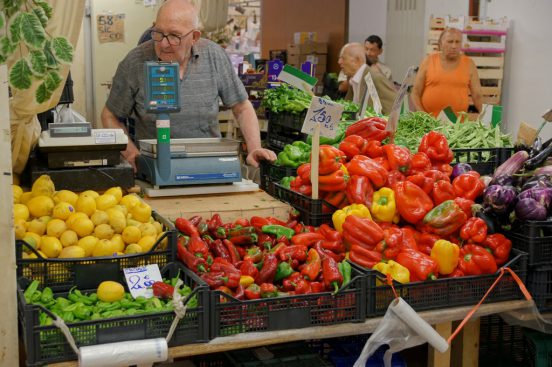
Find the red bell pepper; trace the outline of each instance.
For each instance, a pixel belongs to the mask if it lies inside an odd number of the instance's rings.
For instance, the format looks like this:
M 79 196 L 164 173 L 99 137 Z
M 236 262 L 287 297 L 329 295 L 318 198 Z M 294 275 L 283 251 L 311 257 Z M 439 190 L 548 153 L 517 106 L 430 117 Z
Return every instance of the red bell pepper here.
M 431 169 L 432 166 L 431 161 L 427 155 L 423 152 L 418 152 L 414 154 L 413 153 L 410 168 L 408 172 L 408 175 L 412 175 L 418 173 L 422 173 Z
M 318 241 L 313 247 L 319 254 L 322 259 L 327 256 L 332 257 L 336 262 L 340 262 L 342 261 L 344 257 L 344 253 L 343 252 L 339 253 L 339 254 L 327 249 L 323 248 L 322 245 L 325 241 Z
M 200 235 L 192 235 L 188 244 L 188 250 L 195 256 L 206 258 L 209 256 L 209 248 L 206 242 L 202 240 L 199 236 Z
M 496 263 L 500 266 L 507 262 L 509 258 L 510 253 L 512 246 L 512 242 L 508 239 L 502 234 L 497 234 L 488 235 L 482 244 L 482 246 L 489 252 L 490 252 L 495 259 Z
M 320 293 L 325 291 L 325 285 L 321 282 L 310 282 L 310 286 L 312 294 L 313 293 Z
M 224 259 L 230 262 L 232 261 L 232 259 L 228 250 L 224 244 L 223 245 L 222 240 L 218 239 L 213 242 L 213 252 L 217 258 L 218 257 L 219 257 Z
M 377 140 L 369 140 L 366 148 L 365 155 L 373 159 L 378 157 L 382 157 L 384 154 L 381 142 Z
M 307 196 L 311 196 L 312 194 L 312 187 L 310 183 L 304 183 L 300 176 L 298 176 L 290 182 L 290 189 L 293 191 L 298 192 L 302 194 Z
M 385 186 L 388 187 L 394 187 L 395 184 L 402 181 L 406 180 L 406 179 L 405 175 L 401 172 L 397 170 L 394 170 L 389 172 Z
M 345 136 L 358 135 L 369 141 L 374 140 L 380 141 L 380 142 L 389 136 L 390 132 L 386 130 L 386 126 L 387 122 L 385 119 L 377 117 L 370 117 L 358 121 L 349 126 L 346 130 Z
M 259 272 L 257 268 L 251 259 L 246 259 L 248 260 L 243 260 L 239 269 L 241 274 L 241 275 L 245 275 L 250 276 L 254 279 L 257 277 Z
M 188 236 L 193 237 L 195 237 L 193 236 L 199 237 L 199 233 L 196 226 L 193 225 L 190 221 L 185 218 L 180 217 L 175 220 L 175 227 L 182 233 L 183 233 Z
M 481 181 L 479 173 L 472 171 L 468 172 L 460 175 L 455 178 L 452 183 L 456 196 L 471 200 L 474 200 L 478 197 L 483 194 L 485 188 L 485 184 Z
M 453 278 L 462 277 L 466 275 L 457 267 L 453 272 L 445 276 L 442 277 L 446 278 Z
M 208 227 L 208 229 L 211 235 L 216 237 L 216 233 L 218 228 L 222 226 L 223 224 L 222 220 L 219 214 L 215 213 L 211 218 L 211 219 L 207 221 Z
M 472 217 L 473 213 L 472 208 L 474 204 L 474 201 L 467 199 L 457 197 L 457 198 L 454 199 L 454 201 L 462 210 L 466 215 L 468 219 Z
M 434 165 L 436 162 L 449 164 L 453 159 L 453 153 L 448 144 L 446 137 L 442 134 L 434 131 L 431 131 L 422 137 L 420 144 L 418 148 L 418 152 L 426 153 L 429 158 Z
M 435 242 L 441 239 L 441 237 L 435 234 L 430 233 L 426 233 L 416 232 L 416 238 L 417 244 L 419 251 L 425 253 L 426 255 L 430 255 L 432 249 Z
M 431 169 L 431 170 L 423 172 L 424 176 L 433 178 L 435 182 L 442 180 L 449 182 L 450 182 L 450 175 L 448 175 L 441 171 L 433 169 Z
M 439 180 L 433 184 L 433 188 L 431 192 L 431 197 L 435 205 L 438 205 L 445 201 L 450 200 L 454 200 L 456 197 L 452 184 L 450 182 L 443 180 Z
M 322 224 L 318 229 L 318 233 L 319 233 L 324 236 L 326 240 L 331 241 L 341 241 L 342 237 L 340 233 L 331 227 L 327 224 Z
M 225 239 L 223 239 L 223 243 L 226 248 L 227 249 L 230 256 L 230 260 L 229 261 L 234 265 L 236 265 L 241 259 L 241 258 L 238 251 L 233 243 L 229 240 Z
M 460 236 L 464 241 L 468 241 L 476 243 L 480 243 L 484 242 L 487 236 L 487 225 L 483 219 L 475 217 L 472 217 L 467 220 L 465 224 L 461 227 Z
M 249 260 L 254 263 L 257 263 L 261 261 L 263 256 L 263 252 L 261 250 L 258 246 L 253 246 L 248 249 L 247 248 L 247 253 L 244 257 L 243 260 L 245 261 Z
M 345 162 L 346 157 L 344 153 L 338 149 L 330 145 L 320 145 L 319 156 L 319 175 L 328 175 L 340 169 L 341 165 Z
M 342 169 L 338 169 L 338 170 L 325 175 L 319 175 L 319 191 L 344 191 L 346 188 L 346 184 L 349 178 Z
M 283 290 L 288 292 L 290 291 L 294 291 L 297 284 L 300 280 L 304 280 L 300 272 L 294 272 L 289 276 L 282 281 L 282 286 Z
M 435 182 L 433 178 L 425 176 L 423 173 L 416 173 L 418 174 L 411 175 L 406 178 L 408 181 L 413 183 L 422 189 L 425 193 L 429 195 L 433 191 Z
M 384 239 L 376 245 L 375 250 L 382 253 L 384 259 L 388 260 L 391 259 L 395 259 L 400 250 L 402 246 L 403 240 L 403 233 L 401 229 L 397 228 L 388 228 L 383 230 L 384 234 Z
M 378 188 L 383 186 L 387 179 L 387 170 L 379 164 L 372 159 L 365 156 L 358 155 L 353 158 L 349 163 L 347 167 L 348 171 L 350 175 L 356 175 L 365 176 L 369 178 L 372 183 L 374 187 Z
M 384 237 L 384 233 L 380 226 L 369 218 L 361 218 L 354 215 L 348 215 L 343 224 L 343 236 L 346 243 L 350 246 L 357 244 L 365 247 L 372 250 Z
M 388 161 L 385 155 L 384 156 L 378 157 L 373 159 L 374 162 L 378 164 L 382 167 L 387 171 L 390 171 L 391 169 Z
M 297 172 L 297 177 L 301 178 L 303 184 L 311 184 L 311 164 L 309 163 L 305 163 L 300 165 L 297 169 L 296 174 Z
M 421 252 L 407 248 L 403 248 L 396 257 L 396 261 L 407 268 L 410 272 L 410 277 L 411 281 L 418 281 L 433 280 L 437 278 L 438 270 L 439 269 L 438 264 L 433 258 Z
M 418 246 L 416 240 L 416 233 L 417 233 L 413 228 L 406 226 L 399 229 L 403 232 L 403 240 L 401 248 L 402 247 L 411 248 L 411 249 L 418 250 Z
M 318 276 L 320 272 L 321 268 L 321 260 L 320 255 L 315 249 L 311 248 L 308 252 L 308 258 L 307 256 L 306 266 L 301 270 L 301 274 L 308 280 L 314 281 Z
M 278 291 L 276 287 L 276 286 L 270 283 L 262 283 L 260 286 L 260 297 L 263 298 L 267 298 L 278 297 Z
M 256 279 L 255 278 L 255 283 L 260 285 L 264 283 L 272 283 L 274 279 L 278 265 L 278 260 L 275 254 L 269 253 L 265 253 L 263 260 L 263 266 L 260 271 Z
M 431 232 L 443 236 L 451 235 L 465 224 L 467 219 L 465 214 L 459 206 L 452 200 L 447 200 L 437 206 L 427 213 L 423 220 L 423 222 Z
M 408 181 L 404 181 L 396 184 L 394 188 L 396 201 L 397 210 L 403 219 L 408 222 L 414 224 L 422 220 L 427 213 L 433 208 L 433 203 L 427 194 L 423 190 L 413 183 Z
M 245 298 L 248 300 L 260 299 L 261 297 L 261 291 L 260 286 L 254 283 L 252 284 L 251 284 L 245 289 L 244 294 Z
M 295 294 L 307 294 L 312 293 L 310 282 L 304 279 L 299 279 L 296 283 L 294 290 Z
M 332 251 L 335 253 L 339 254 L 340 253 L 345 252 L 345 247 L 342 241 L 341 240 L 335 241 L 328 241 L 326 240 L 321 242 L 321 247 L 327 250 Z
M 240 226 L 242 227 L 246 227 L 250 226 L 250 223 L 248 219 L 246 218 L 239 218 L 234 221 L 234 225 Z
M 393 144 L 388 144 L 383 146 L 383 150 L 386 156 L 389 163 L 390 170 L 397 170 L 404 173 L 408 171 L 410 167 L 411 161 L 411 157 L 410 152 L 407 148 Z
M 325 238 L 322 234 L 314 232 L 304 232 L 294 235 L 291 239 L 291 244 L 294 245 L 300 245 L 308 247 L 321 240 L 324 240 Z
M 342 204 L 346 199 L 346 195 L 345 190 L 339 190 L 337 191 L 328 191 L 322 194 L 321 198 L 330 204 L 335 207 L 340 207 Z M 327 207 L 328 206 L 323 206 L 323 210 L 327 208 L 329 212 L 333 210 Z
M 161 281 L 157 281 L 152 284 L 152 288 L 154 296 L 165 299 L 169 299 L 173 297 L 174 289 L 172 285 L 165 283 Z
M 491 274 L 497 272 L 497 264 L 492 254 L 488 252 L 485 248 L 474 244 L 469 244 L 463 246 L 460 250 L 460 257 L 458 267 L 465 275 L 470 275 Z
M 346 196 L 349 202 L 350 203 L 363 204 L 370 208 L 372 200 L 373 194 L 373 189 L 368 176 L 354 175 L 350 177 L 346 187 Z
M 235 273 L 240 274 L 239 270 L 233 264 L 227 260 L 220 258 L 215 258 L 212 265 L 211 266 L 211 271 L 215 271 L 216 272 L 220 271 L 226 273 Z
M 448 164 L 442 163 L 444 164 L 436 164 L 432 166 L 432 169 L 435 169 L 440 171 L 445 175 L 450 178 L 450 175 L 451 177 L 453 171 L 453 167 L 449 164 Z
M 382 261 L 383 257 L 381 253 L 376 251 L 370 250 L 366 248 L 355 244 L 351 246 L 349 254 L 349 259 L 354 262 L 366 268 L 371 269 L 376 264 Z
M 356 155 L 362 154 L 363 155 L 365 154 L 367 146 L 367 141 L 360 136 L 356 135 L 349 135 L 340 143 L 339 148 L 346 156 L 348 160 L 352 159 Z
M 250 219 L 250 225 L 254 227 L 259 231 L 261 231 L 262 227 L 270 224 L 268 220 L 265 218 L 257 216 L 252 216 Z
M 207 263 L 205 258 L 197 257 L 186 249 L 182 244 L 178 243 L 177 248 L 178 257 L 188 268 L 197 273 L 206 272 L 208 267 Z
M 221 271 L 210 271 L 212 272 L 205 273 L 200 276 L 202 280 L 203 280 L 208 284 L 211 289 L 215 289 L 221 286 L 225 286 L 232 289 L 238 287 L 240 278 L 240 273 L 225 273 Z
M 336 294 L 339 288 L 343 282 L 343 276 L 339 270 L 338 264 L 332 257 L 327 256 L 322 259 L 322 273 L 325 287 L 329 290 L 333 289 Z

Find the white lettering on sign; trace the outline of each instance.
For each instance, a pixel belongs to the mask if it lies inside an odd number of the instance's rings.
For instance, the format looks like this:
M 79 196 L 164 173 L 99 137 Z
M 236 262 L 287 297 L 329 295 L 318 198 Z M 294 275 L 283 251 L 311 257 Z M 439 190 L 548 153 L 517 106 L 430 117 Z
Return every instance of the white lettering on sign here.
M 152 285 L 157 281 L 163 281 L 157 264 L 152 264 L 141 267 L 129 268 L 124 268 L 124 273 L 128 288 L 133 298 L 140 296 L 143 296 L 147 298 L 153 297 Z
M 311 99 L 311 104 L 307 113 L 301 132 L 308 134 L 312 134 L 316 125 L 320 123 L 320 135 L 331 138 L 335 138 L 336 134 L 337 126 L 341 118 L 343 112 L 344 106 L 338 103 L 320 97 L 316 97 Z

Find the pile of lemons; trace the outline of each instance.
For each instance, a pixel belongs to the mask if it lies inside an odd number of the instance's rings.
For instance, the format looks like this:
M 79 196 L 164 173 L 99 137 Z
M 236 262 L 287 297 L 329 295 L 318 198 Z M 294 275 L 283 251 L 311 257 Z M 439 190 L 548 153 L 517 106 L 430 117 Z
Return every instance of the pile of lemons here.
M 33 183 L 31 191 L 25 192 L 17 185 L 12 185 L 14 201 L 14 219 L 16 239 L 22 239 L 32 246 L 45 258 L 74 258 L 108 256 L 148 252 L 163 234 L 163 226 L 152 217 L 151 207 L 134 194 L 123 195 L 121 187 L 113 187 L 101 194 L 91 190 L 78 193 L 67 190 L 56 191 L 50 176 L 42 175 Z M 167 243 L 166 237 L 160 245 L 165 247 Z M 37 257 L 32 252 L 25 257 Z

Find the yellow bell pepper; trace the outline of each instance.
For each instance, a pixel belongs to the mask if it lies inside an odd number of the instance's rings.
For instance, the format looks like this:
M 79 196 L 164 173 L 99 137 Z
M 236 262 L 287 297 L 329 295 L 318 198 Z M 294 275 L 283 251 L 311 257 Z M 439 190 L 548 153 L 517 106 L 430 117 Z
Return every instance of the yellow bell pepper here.
M 384 187 L 373 193 L 373 199 L 371 207 L 371 212 L 375 220 L 381 222 L 391 222 L 395 219 L 396 215 L 396 204 L 394 191 L 391 188 Z
M 342 226 L 347 216 L 352 215 L 362 218 L 367 218 L 372 219 L 369 209 L 363 204 L 352 204 L 347 206 L 342 209 L 335 211 L 332 216 L 332 220 L 334 227 L 338 232 L 342 233 Z
M 254 278 L 251 276 L 246 275 L 242 275 L 240 278 L 239 283 L 241 285 L 245 288 L 246 288 L 253 283 L 254 283 Z
M 442 239 L 435 242 L 430 255 L 439 265 L 439 273 L 443 275 L 447 275 L 453 272 L 456 268 L 458 264 L 459 260 L 459 246 L 451 242 Z
M 390 259 L 387 263 L 383 262 L 376 263 L 372 269 L 376 270 L 385 275 L 389 274 L 396 281 L 400 283 L 405 284 L 410 282 L 410 273 L 408 269 L 402 265 Z M 383 283 L 377 279 L 377 285 L 382 285 Z

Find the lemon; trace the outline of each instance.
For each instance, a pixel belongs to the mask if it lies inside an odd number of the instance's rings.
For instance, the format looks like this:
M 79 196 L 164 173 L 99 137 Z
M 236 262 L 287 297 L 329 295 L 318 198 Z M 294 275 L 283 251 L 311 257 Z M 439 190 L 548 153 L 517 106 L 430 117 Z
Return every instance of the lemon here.
M 94 235 L 99 239 L 111 239 L 115 233 L 114 229 L 108 224 L 100 224 L 94 228 Z
M 111 256 L 114 254 L 113 253 L 117 252 L 115 247 L 112 242 L 108 239 L 100 239 L 96 244 L 92 253 L 92 256 L 96 257 L 101 256 Z
M 13 207 L 13 216 L 14 220 L 23 219 L 21 220 L 27 221 L 29 218 L 30 214 L 29 210 L 27 206 L 23 204 L 16 203 Z
M 86 218 L 82 218 L 74 221 L 70 227 L 70 229 L 71 229 L 76 232 L 79 237 L 79 238 L 84 237 L 91 234 L 94 230 L 94 225 L 92 221 L 90 219 Z
M 33 217 L 50 216 L 52 213 L 54 207 L 54 203 L 51 197 L 43 195 L 38 195 L 40 196 L 35 196 L 30 199 L 26 204 L 28 208 L 30 213 Z
M 40 248 L 42 239 L 41 236 L 35 233 L 30 232 L 26 232 L 22 240 L 33 247 L 36 251 Z M 27 249 L 28 250 L 29 249 L 25 247 L 25 249 Z
M 96 209 L 101 210 L 106 210 L 113 207 L 113 206 L 117 205 L 117 198 L 114 196 L 110 194 L 105 194 L 98 196 L 96 199 Z
M 34 253 L 28 253 L 30 254 L 23 253 L 23 258 L 33 259 L 37 259 L 38 258 L 36 254 Z M 42 257 L 43 258 L 48 258 L 44 253 L 39 250 L 37 251 Z
M 92 216 L 90 218 L 96 227 L 97 226 L 101 224 L 108 224 L 109 222 L 109 216 L 105 211 L 101 210 L 96 210 Z
M 27 225 L 26 221 L 22 219 L 19 219 L 14 221 L 15 234 L 15 238 L 18 239 L 23 239 L 24 236 L 27 231 L 26 229 Z
M 84 219 L 88 219 L 88 217 L 85 213 L 79 212 L 77 212 L 72 214 L 67 218 L 66 223 L 70 228 L 71 228 L 74 223 L 78 220 Z
M 79 197 L 84 196 L 89 196 L 95 199 L 100 195 L 95 191 L 93 190 L 87 190 L 85 191 L 80 193 L 79 196 Z
M 128 215 L 127 218 L 127 226 L 134 226 L 139 227 L 142 223 L 133 219 L 132 219 L 131 215 Z
M 77 201 L 76 208 L 78 212 L 82 212 L 86 214 L 88 217 L 92 216 L 96 209 L 96 203 L 95 199 L 91 196 L 83 195 L 81 194 L 78 199 Z
M 159 248 L 162 249 L 166 249 L 168 245 L 168 236 L 166 236 L 160 243 Z M 156 241 L 159 241 L 162 236 L 163 236 L 164 232 L 162 232 L 158 234 L 156 238 Z
M 14 203 L 20 203 L 20 199 L 23 193 L 23 189 L 18 185 L 16 185 L 12 184 L 12 190 Z
M 120 205 L 118 204 L 111 208 L 117 210 L 121 212 L 127 217 L 128 213 L 128 210 L 126 206 Z
M 116 252 L 120 252 L 124 251 L 125 247 L 125 243 L 124 242 L 121 234 L 115 234 L 111 239 L 111 241 L 113 245 L 116 250 Z
M 123 196 L 123 193 L 122 188 L 117 186 L 118 187 L 112 187 L 107 190 L 106 190 L 104 194 L 108 194 L 112 195 L 116 198 L 117 202 L 118 203 L 119 203 Z
M 98 240 L 95 236 L 88 235 L 78 240 L 77 245 L 78 246 L 84 249 L 85 253 L 85 257 L 87 257 L 91 256 Z
M 66 190 L 60 190 L 55 193 L 53 197 L 54 202 L 57 204 L 60 202 L 66 202 L 70 204 L 74 207 L 76 204 L 78 199 L 78 195 L 72 191 Z
M 67 225 L 66 224 L 63 220 L 59 219 L 53 219 L 48 222 L 48 223 L 46 227 L 46 232 L 48 236 L 59 238 L 63 232 L 67 229 Z
M 39 219 L 34 219 L 27 223 L 27 231 L 30 232 L 37 234 L 41 236 L 46 232 L 46 223 L 45 223 Z
M 143 252 L 141 246 L 136 243 L 131 243 L 133 244 L 129 244 L 125 249 L 125 254 L 136 254 L 141 253 Z
M 144 236 L 139 240 L 137 244 L 141 247 L 143 252 L 147 252 L 151 250 L 151 248 L 155 245 L 156 241 L 156 237 L 151 235 L 147 235 L 145 236 Z
M 112 281 L 104 281 L 100 283 L 97 289 L 97 295 L 100 300 L 104 302 L 113 302 L 121 300 L 124 296 L 125 290 L 123 286 L 120 283 Z
M 80 258 L 85 257 L 85 250 L 81 247 L 74 245 L 72 246 L 64 247 L 61 252 L 59 256 L 59 258 Z
M 76 212 L 75 208 L 70 203 L 66 202 L 60 202 L 54 206 L 52 213 L 52 218 L 57 218 L 65 221 L 65 220 L 69 218 L 70 215 Z
M 41 175 L 33 184 L 31 190 L 33 197 L 42 196 L 53 197 L 55 190 L 54 183 L 48 175 Z
M 24 204 L 26 205 L 33 196 L 32 197 L 32 192 L 28 191 L 30 192 L 25 192 L 21 195 L 19 199 L 19 203 Z
M 61 243 L 64 248 L 69 246 L 73 246 L 77 245 L 78 241 L 78 236 L 76 232 L 72 230 L 67 230 L 63 232 L 59 238 Z
M 141 199 L 135 194 L 128 194 L 124 196 L 123 196 L 120 201 L 119 204 L 123 205 L 128 209 L 132 208 L 134 206 L 139 203 L 140 203 Z
M 158 234 L 156 227 L 151 223 L 141 223 L 138 228 L 140 229 L 142 236 L 148 236 L 146 235 L 155 236 Z
M 135 226 L 128 226 L 123 230 L 122 235 L 122 237 L 123 241 L 127 244 L 137 243 L 140 239 L 142 236 L 141 232 L 139 228 Z
M 107 212 L 109 216 L 109 223 L 116 233 L 122 233 L 122 232 L 127 225 L 127 223 L 126 216 L 121 212 L 117 210 L 112 208 L 107 211 Z
M 42 236 L 41 249 L 42 252 L 49 258 L 57 258 L 61 252 L 63 248 L 62 244 L 61 243 L 58 238 L 50 236 Z
M 141 201 L 135 205 L 129 210 L 131 214 L 134 219 L 143 223 L 145 223 L 149 222 L 151 215 L 152 211 L 150 206 L 144 202 Z
M 158 234 L 163 232 L 163 227 L 161 223 L 157 221 L 153 221 L 152 223 L 156 229 Z

